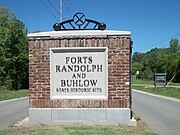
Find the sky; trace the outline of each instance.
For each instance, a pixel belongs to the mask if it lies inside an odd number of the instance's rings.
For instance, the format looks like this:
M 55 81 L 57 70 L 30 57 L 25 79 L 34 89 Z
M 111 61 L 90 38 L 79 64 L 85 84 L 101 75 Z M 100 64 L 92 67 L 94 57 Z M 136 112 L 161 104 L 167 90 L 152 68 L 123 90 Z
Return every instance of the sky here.
M 107 26 L 106 30 L 130 31 L 133 44 L 133 52 L 142 52 L 144 53 L 156 47 L 159 48 L 165 48 L 169 47 L 169 42 L 172 38 L 176 38 L 180 40 L 180 0 L 63 0 L 63 20 L 72 19 L 74 14 L 78 12 L 84 13 L 88 19 L 96 20 L 100 22 L 104 22 Z M 8 8 L 10 12 L 13 12 L 19 20 L 23 22 L 28 29 L 29 33 L 37 31 L 53 31 L 53 24 L 58 22 L 60 17 L 59 11 L 60 7 L 60 0 L 0 0 L 0 5 Z M 42 1 L 44 4 L 43 6 Z

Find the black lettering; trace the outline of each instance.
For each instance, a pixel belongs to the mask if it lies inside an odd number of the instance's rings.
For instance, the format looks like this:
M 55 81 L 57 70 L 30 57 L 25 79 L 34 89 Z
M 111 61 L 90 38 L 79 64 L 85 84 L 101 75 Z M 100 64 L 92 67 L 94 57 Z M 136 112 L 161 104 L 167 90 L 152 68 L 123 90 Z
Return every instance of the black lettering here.
M 90 82 L 92 86 L 96 86 L 97 82 L 97 80 L 90 80 Z
M 65 64 L 62 68 L 61 72 L 67 72 Z
M 87 57 L 83 57 L 84 61 L 84 64 L 88 63 L 87 62 Z
M 89 80 L 84 80 L 84 86 L 87 87 L 89 86 Z
M 102 65 L 97 65 L 97 72 L 102 72 Z
M 72 57 L 71 59 L 71 63 L 74 64 L 76 63 L 76 57 Z
M 94 72 L 96 68 L 96 65 L 92 65 L 92 72 Z
M 71 65 L 68 65 L 68 72 L 71 72 L 69 71 L 73 72 L 73 65 L 69 66 Z
M 82 85 L 81 80 L 79 80 L 79 87 L 83 87 L 83 83 Z
M 67 86 L 70 87 L 71 87 L 72 83 L 72 80 L 66 80 L 67 82 Z
M 82 78 L 86 78 L 86 74 L 84 73 L 82 73 L 81 76 Z
M 69 80 L 74 83 L 70 85 L 72 86 L 68 86 L 70 87 L 73 86 L 74 87 L 78 87 L 78 80 Z
M 88 62 L 90 64 L 92 64 L 92 57 L 89 57 Z
M 66 85 L 66 81 L 65 80 L 61 80 L 61 87 L 65 87 Z
M 79 72 L 79 66 L 78 65 L 74 65 L 74 72 Z
M 90 87 L 94 86 L 95 87 L 97 85 L 98 81 L 96 80 L 61 80 L 61 82 L 60 86 L 63 87 L 87 87 L 92 86 Z M 86 76 L 86 74 L 78 74 L 77 77 L 74 73 L 73 75 L 73 78 L 81 78 Z
M 76 74 L 73 74 L 72 79 L 76 79 Z
M 60 66 L 58 65 L 56 65 L 56 72 L 60 72 Z
M 91 92 L 101 93 L 102 91 L 102 89 L 100 88 L 93 88 L 93 91 Z
M 89 65 L 87 65 L 87 72 L 91 72 L 91 67 L 90 69 Z
M 77 78 L 81 78 L 81 74 L 79 73 L 77 73 Z
M 86 70 L 86 66 L 85 65 L 81 65 L 81 72 L 85 72 Z
M 70 57 L 66 57 L 66 64 L 70 63 L 69 62 Z
M 59 88 L 56 88 L 56 92 L 59 92 Z
M 67 65 L 59 66 L 61 65 L 56 65 L 55 70 L 57 72 L 102 72 L 103 70 L 103 65 Z
M 81 57 L 77 57 L 78 59 L 78 64 L 82 64 L 82 58 Z

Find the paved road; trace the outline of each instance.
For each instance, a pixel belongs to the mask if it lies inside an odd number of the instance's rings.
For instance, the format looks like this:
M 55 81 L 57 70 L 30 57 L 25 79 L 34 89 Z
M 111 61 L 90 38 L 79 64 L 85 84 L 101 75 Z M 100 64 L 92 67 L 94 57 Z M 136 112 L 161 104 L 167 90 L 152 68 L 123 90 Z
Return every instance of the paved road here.
M 24 99 L 15 100 L 4 102 L 0 102 L 0 130 L 6 129 L 7 128 L 11 125 L 15 123 L 20 120 L 21 120 L 27 116 L 28 116 L 28 110 L 29 108 L 28 103 L 29 105 L 28 100 L 28 98 L 22 98 Z
M 180 102 L 176 101 L 174 101 L 162 98 L 149 95 L 133 91 L 133 108 L 135 113 L 140 116 L 141 119 L 146 122 L 149 127 L 155 132 L 156 132 L 161 135 L 180 135 Z

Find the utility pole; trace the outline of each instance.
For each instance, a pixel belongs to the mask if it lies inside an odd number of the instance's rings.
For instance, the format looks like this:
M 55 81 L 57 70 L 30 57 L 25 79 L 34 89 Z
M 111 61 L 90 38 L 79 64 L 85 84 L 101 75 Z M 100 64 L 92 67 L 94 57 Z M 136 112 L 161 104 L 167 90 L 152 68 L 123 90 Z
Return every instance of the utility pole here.
M 60 0 L 60 24 L 62 21 L 62 3 L 63 5 L 62 1 L 63 0 Z

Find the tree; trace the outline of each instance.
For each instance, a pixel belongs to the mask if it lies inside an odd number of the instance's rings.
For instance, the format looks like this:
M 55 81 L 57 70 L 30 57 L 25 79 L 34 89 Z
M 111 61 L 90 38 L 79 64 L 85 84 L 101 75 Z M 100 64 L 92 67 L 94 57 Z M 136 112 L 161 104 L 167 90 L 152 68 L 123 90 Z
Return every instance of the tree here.
M 143 59 L 144 71 L 146 68 L 151 70 L 153 72 L 157 71 L 156 70 L 157 65 L 158 57 L 160 53 L 160 50 L 156 48 L 152 49 L 146 53 L 144 55 Z
M 132 74 L 135 75 L 136 73 L 136 71 L 138 71 L 142 72 L 143 68 L 143 64 L 136 62 L 135 61 L 132 65 Z
M 8 11 L 8 9 L 2 6 L 0 6 L 0 75 L 1 73 L 0 80 L 0 84 L 1 88 L 4 87 L 10 89 L 28 88 L 28 55 L 27 40 L 26 31 L 27 31 L 24 24 L 16 18 L 15 14 L 12 13 Z
M 172 51 L 173 52 L 177 52 L 180 48 L 179 40 L 175 38 L 172 38 L 170 41 L 170 47 Z
M 153 71 L 148 68 L 150 67 L 146 67 L 145 69 L 140 76 L 142 78 L 146 80 L 152 80 L 153 78 L 153 74 L 155 73 L 151 72 Z
M 133 55 L 133 62 L 141 62 L 143 57 L 143 53 L 139 52 L 135 52 Z
M 174 81 L 176 82 L 180 82 L 180 59 L 177 66 L 177 71 L 176 76 Z M 180 57 L 180 52 L 179 55 Z
M 178 72 L 180 69 L 180 49 L 179 51 L 180 45 L 179 40 L 175 38 L 174 38 L 170 40 L 169 45 L 171 47 L 167 48 L 154 48 L 147 52 L 142 55 L 142 53 L 136 52 L 133 55 L 133 60 L 132 64 L 133 74 L 135 74 L 136 70 L 142 71 L 140 73 L 140 77 L 143 79 L 153 79 L 152 74 L 156 72 L 159 73 L 167 73 L 167 81 L 168 81 L 175 75 L 177 76 L 172 80 L 175 82 L 180 82 L 180 73 Z

